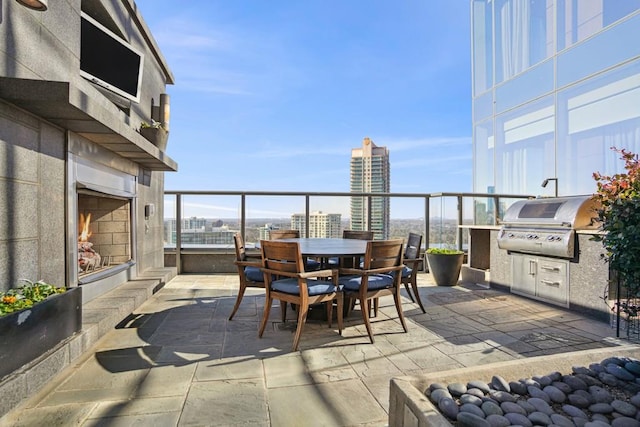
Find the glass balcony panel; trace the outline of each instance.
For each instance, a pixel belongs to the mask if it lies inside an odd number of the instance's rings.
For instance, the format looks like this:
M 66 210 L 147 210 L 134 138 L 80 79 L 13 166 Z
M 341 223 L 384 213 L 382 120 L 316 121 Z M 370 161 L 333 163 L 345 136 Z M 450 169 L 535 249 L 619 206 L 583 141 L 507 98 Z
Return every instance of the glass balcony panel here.
M 640 9 L 640 0 L 628 0 L 624 1 L 614 0 L 591 1 L 557 0 L 557 46 L 559 51 L 572 46 L 572 45 L 581 41 L 596 33 L 605 27 L 614 23 L 619 20 Z
M 531 100 L 552 92 L 554 89 L 554 78 L 553 61 L 549 60 L 525 72 L 497 87 L 495 99 L 496 105 L 496 113 L 500 113 Z
M 495 6 L 495 27 L 496 83 L 505 81 L 524 71 L 554 54 L 553 33 L 554 24 L 553 0 L 497 0 Z
M 560 54 L 557 61 L 557 86 L 561 88 L 598 72 L 640 55 L 640 43 L 634 42 L 640 39 L 640 13 L 630 18 L 617 24 L 588 40 Z
M 474 99 L 473 104 L 473 118 L 475 122 L 491 117 L 493 113 L 493 92 L 491 91 L 487 93 Z
M 475 96 L 489 90 L 493 85 L 493 66 L 492 21 L 492 2 L 489 0 L 474 0 L 472 7 L 472 28 L 473 40 L 472 44 L 473 54 L 473 88 Z
M 592 194 L 596 189 L 592 174 L 597 171 L 607 175 L 622 172 L 622 163 L 619 159 L 619 154 L 612 151 L 610 147 L 625 148 L 636 153 L 640 152 L 640 61 L 637 60 L 623 67 L 598 76 L 558 93 L 558 164 L 564 166 L 558 170 L 559 185 L 565 191 L 574 194 Z
M 497 117 L 495 130 L 496 136 L 495 156 L 496 182 L 501 184 L 501 188 L 496 188 L 496 193 L 521 194 L 540 194 L 540 185 L 545 178 L 555 177 L 555 145 L 554 140 L 555 126 L 553 97 L 550 96 L 525 105 Z
M 494 170 L 494 133 L 492 120 L 488 120 L 476 125 L 474 128 L 474 183 L 475 186 L 474 191 L 484 193 L 492 193 L 495 191 Z

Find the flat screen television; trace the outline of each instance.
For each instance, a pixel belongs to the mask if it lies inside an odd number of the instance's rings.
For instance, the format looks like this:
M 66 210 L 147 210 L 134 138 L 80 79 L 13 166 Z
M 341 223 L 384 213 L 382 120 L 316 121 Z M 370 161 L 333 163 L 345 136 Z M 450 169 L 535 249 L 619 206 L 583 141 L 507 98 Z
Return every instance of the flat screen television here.
M 102 25 L 84 13 L 81 13 L 81 39 L 80 72 L 81 76 L 117 94 L 136 102 L 140 101 L 140 90 L 144 59 L 143 54 L 137 51 L 129 44 Z

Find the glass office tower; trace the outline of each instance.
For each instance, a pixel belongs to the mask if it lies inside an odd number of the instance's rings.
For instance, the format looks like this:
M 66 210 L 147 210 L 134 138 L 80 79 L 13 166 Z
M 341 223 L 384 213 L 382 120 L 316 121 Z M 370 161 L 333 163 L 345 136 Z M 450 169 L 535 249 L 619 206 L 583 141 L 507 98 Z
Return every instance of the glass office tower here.
M 596 187 L 592 174 L 596 171 L 608 174 L 623 171 L 623 163 L 610 147 L 625 148 L 640 154 L 640 16 L 640 0 L 471 0 L 472 34 L 473 124 L 474 191 L 551 196 L 557 191 L 559 196 L 595 193 Z M 544 188 L 540 185 L 547 178 L 557 178 Z
M 352 149 L 350 169 L 350 192 L 359 192 L 386 193 L 390 191 L 390 173 L 389 152 L 387 147 L 377 147 L 370 138 L 364 138 L 362 148 L 356 148 Z M 351 197 L 351 229 L 360 231 L 367 230 L 374 231 L 374 239 L 388 239 L 390 219 L 390 202 L 388 197 L 371 197 L 370 206 L 365 197 Z

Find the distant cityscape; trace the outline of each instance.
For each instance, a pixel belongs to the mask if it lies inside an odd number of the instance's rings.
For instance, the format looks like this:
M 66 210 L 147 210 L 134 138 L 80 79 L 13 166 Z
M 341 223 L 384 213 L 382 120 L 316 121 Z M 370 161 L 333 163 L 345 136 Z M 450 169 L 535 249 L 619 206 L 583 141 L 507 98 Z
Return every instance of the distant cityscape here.
M 181 236 L 181 247 L 234 247 L 233 234 L 240 232 L 240 220 L 233 218 L 217 219 L 197 217 L 182 219 Z M 248 244 L 269 239 L 269 230 L 280 229 L 295 229 L 300 230 L 303 237 L 307 234 L 300 226 L 295 213 L 290 219 L 282 218 L 269 218 L 247 219 L 245 226 L 245 240 Z M 457 239 L 457 219 L 444 219 L 435 217 L 430 219 L 430 246 L 454 247 Z M 410 231 L 424 235 L 425 224 L 423 219 L 390 219 L 388 232 L 389 238 L 406 238 Z M 309 237 L 325 238 L 330 237 L 341 237 L 343 230 L 350 228 L 350 219 L 341 218 L 338 226 L 324 229 L 324 233 L 310 226 Z M 175 219 L 165 219 L 164 223 L 165 235 L 165 247 L 171 248 L 176 246 L 177 223 Z

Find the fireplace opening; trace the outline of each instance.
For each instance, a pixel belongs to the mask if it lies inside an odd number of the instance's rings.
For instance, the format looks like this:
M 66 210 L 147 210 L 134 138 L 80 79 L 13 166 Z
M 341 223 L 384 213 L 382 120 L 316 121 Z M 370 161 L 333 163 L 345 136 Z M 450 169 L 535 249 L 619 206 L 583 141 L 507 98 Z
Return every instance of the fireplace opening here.
M 80 190 L 78 194 L 78 224 L 77 239 L 78 261 L 78 280 L 109 270 L 130 262 L 132 258 L 131 251 L 131 206 L 130 199 L 100 194 L 92 191 Z

